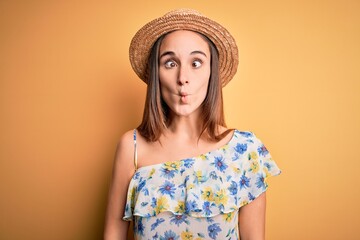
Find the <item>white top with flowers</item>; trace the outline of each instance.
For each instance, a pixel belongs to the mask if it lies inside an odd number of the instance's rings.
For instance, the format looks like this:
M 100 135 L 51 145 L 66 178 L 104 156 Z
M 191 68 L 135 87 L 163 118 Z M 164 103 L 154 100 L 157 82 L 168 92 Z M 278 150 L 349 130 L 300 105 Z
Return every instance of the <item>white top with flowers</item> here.
M 123 219 L 129 221 L 134 220 L 134 231 L 135 239 L 157 239 L 161 240 L 192 239 L 239 239 L 238 222 L 238 212 L 239 208 L 251 202 L 267 189 L 266 177 L 280 174 L 280 170 L 272 159 L 267 149 L 253 133 L 235 130 L 230 141 L 220 148 L 195 157 L 186 159 L 147 166 L 137 169 L 129 184 L 125 213 Z

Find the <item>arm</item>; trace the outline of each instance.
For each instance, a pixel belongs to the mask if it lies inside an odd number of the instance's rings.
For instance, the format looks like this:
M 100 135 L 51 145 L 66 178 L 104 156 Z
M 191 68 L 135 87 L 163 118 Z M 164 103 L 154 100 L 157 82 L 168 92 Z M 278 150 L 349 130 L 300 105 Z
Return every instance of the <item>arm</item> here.
M 127 239 L 127 235 L 129 224 L 129 222 L 122 220 L 123 215 L 127 197 L 127 191 L 130 180 L 135 170 L 133 160 L 133 146 L 132 131 L 129 131 L 121 138 L 118 144 L 115 157 L 113 169 L 113 174 L 110 186 L 108 200 L 105 223 L 104 238 L 106 240 L 114 240 Z
M 258 197 L 250 203 L 240 208 L 239 213 L 239 228 L 240 236 L 241 240 L 265 240 L 265 222 L 266 200 L 266 193 L 264 192 Z

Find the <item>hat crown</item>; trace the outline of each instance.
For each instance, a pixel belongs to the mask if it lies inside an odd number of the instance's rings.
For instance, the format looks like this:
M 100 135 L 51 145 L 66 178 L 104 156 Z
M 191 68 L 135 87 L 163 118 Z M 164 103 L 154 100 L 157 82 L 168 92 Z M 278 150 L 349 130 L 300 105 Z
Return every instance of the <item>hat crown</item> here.
M 164 17 L 168 17 L 176 15 L 194 15 L 201 16 L 203 15 L 199 12 L 193 9 L 183 8 L 179 8 L 181 9 L 176 9 L 169 12 L 164 15 Z

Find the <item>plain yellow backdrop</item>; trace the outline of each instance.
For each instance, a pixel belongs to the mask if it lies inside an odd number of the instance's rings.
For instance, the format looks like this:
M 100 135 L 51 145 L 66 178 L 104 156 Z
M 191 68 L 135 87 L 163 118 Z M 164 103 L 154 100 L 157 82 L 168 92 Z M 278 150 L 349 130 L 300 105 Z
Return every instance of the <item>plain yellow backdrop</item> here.
M 103 228 L 107 194 L 116 144 L 122 133 L 137 126 L 141 119 L 146 86 L 134 75 L 128 60 L 128 48 L 132 37 L 143 24 L 175 8 L 194 8 L 226 26 L 236 39 L 240 53 L 240 64 L 236 76 L 224 89 L 226 118 L 229 126 L 255 132 L 264 142 L 283 171 L 282 175 L 269 180 L 267 219 L 267 240 L 298 239 L 360 239 L 359 226 L 360 204 L 360 158 L 357 152 L 360 148 L 360 4 L 358 0 L 319 1 L 315 0 L 195 1 L 44 1 L 4 1 L 0 3 L 0 239 L 9 240 L 27 239 L 78 240 L 101 239 Z

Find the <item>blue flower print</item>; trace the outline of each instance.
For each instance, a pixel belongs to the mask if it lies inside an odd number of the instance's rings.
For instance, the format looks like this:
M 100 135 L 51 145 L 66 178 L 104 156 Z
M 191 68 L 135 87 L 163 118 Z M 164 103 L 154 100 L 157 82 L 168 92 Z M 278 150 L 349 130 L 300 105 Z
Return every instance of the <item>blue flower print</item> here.
M 170 223 L 174 223 L 175 224 L 179 227 L 179 225 L 183 223 L 187 223 L 187 224 L 189 223 L 187 219 L 187 216 L 185 215 L 173 215 L 171 218 Z
M 247 138 L 252 136 L 252 133 L 250 132 L 239 132 L 240 134 L 241 135 Z
M 269 153 L 267 149 L 264 145 L 260 145 L 262 146 L 258 147 L 257 152 L 258 150 L 259 155 L 264 157 Z
M 135 233 L 143 236 L 144 234 L 144 230 L 145 228 L 142 222 L 142 218 L 141 218 L 137 221 L 136 222 L 134 226 L 134 231 Z
M 214 221 L 215 220 L 211 217 L 206 217 L 206 222 L 209 223 L 213 223 Z
M 213 172 L 210 172 L 209 177 L 212 179 L 217 180 L 218 177 L 215 171 L 211 171 Z
M 127 200 L 123 219 L 127 221 L 133 221 L 133 239 L 172 240 L 194 239 L 203 240 L 230 240 L 240 239 L 237 220 L 239 216 L 238 209 L 254 201 L 267 187 L 267 178 L 276 175 L 281 172 L 261 141 L 255 137 L 252 133 L 235 130 L 231 140 L 225 145 L 196 157 L 180 159 L 176 161 L 169 161 L 159 164 L 155 164 L 150 167 L 140 168 L 134 173 L 128 187 Z
M 145 196 L 149 195 L 149 190 L 147 188 L 143 188 L 142 193 L 143 191 Z
M 263 174 L 259 174 L 257 178 L 256 184 L 257 188 L 260 188 L 265 189 L 266 187 L 265 180 Z
M 142 191 L 145 195 L 149 195 L 149 191 L 148 190 L 145 186 L 146 186 L 146 179 L 144 179 L 141 177 L 140 176 L 139 184 L 136 189 L 137 193 L 138 192 Z
M 211 204 L 209 203 L 211 202 L 205 201 L 203 205 L 203 211 L 206 213 L 204 214 L 208 216 L 213 212 L 210 210 Z
M 234 181 L 232 181 L 231 184 L 228 189 L 230 191 L 231 195 L 236 195 L 237 193 L 238 186 L 236 182 Z
M 158 218 L 160 219 L 156 219 L 155 224 L 154 222 L 151 226 L 151 230 L 154 230 L 157 226 L 158 228 L 159 224 L 165 221 L 163 218 Z
M 210 238 L 215 239 L 216 239 L 216 238 L 218 234 L 221 230 L 220 226 L 219 228 L 219 223 L 215 223 L 211 225 L 208 228 L 208 236 L 209 234 Z
M 186 159 L 183 161 L 183 165 L 187 168 L 188 168 L 192 167 L 194 163 L 194 159 L 188 158 L 189 159 Z
M 240 154 L 243 154 L 247 149 L 247 144 L 242 144 L 238 143 L 235 147 L 235 151 Z
M 223 156 L 219 156 L 221 157 L 215 157 L 214 164 L 217 169 L 222 172 L 225 172 L 225 168 L 226 170 L 228 166 L 225 164 Z
M 170 179 L 174 177 L 175 176 L 175 172 L 177 171 L 173 170 L 170 170 L 166 168 L 162 168 L 160 169 L 161 173 L 161 176 L 167 178 L 165 179 Z
M 189 176 L 190 175 L 186 176 L 183 182 L 183 183 L 178 186 L 180 188 L 185 188 L 188 180 L 189 180 Z
M 160 236 L 160 240 L 176 240 L 180 238 L 178 237 L 180 236 L 176 235 L 176 233 L 171 230 L 167 231 L 165 231 L 164 236 Z
M 271 171 L 271 167 L 270 163 L 266 162 L 265 164 L 264 162 L 264 166 L 270 171 Z
M 192 211 L 196 211 L 198 207 L 197 206 L 197 202 L 196 204 L 195 200 L 191 200 L 193 201 L 187 201 L 185 205 L 185 212 L 188 213 Z
M 248 178 L 244 175 L 242 175 L 239 183 L 240 185 L 240 191 L 241 189 L 245 189 L 249 187 L 250 187 L 250 179 Z
M 176 188 L 174 184 L 168 181 L 164 181 L 166 182 L 161 186 L 160 186 L 159 190 L 163 195 L 165 194 L 169 195 L 173 200 L 174 196 L 173 194 L 175 193 Z
M 154 196 L 151 201 L 151 207 L 154 208 L 156 207 L 157 200 Z
M 130 209 L 130 204 L 128 202 L 125 207 L 125 212 L 126 212 L 130 211 L 131 207 Z
M 134 180 L 138 179 L 140 175 L 140 172 L 136 172 L 133 177 Z
M 232 161 L 235 161 L 239 159 L 240 156 L 241 155 L 236 152 L 234 152 L 234 154 L 232 158 Z
M 139 185 L 137 187 L 137 191 L 140 192 L 145 185 L 146 184 L 146 180 L 142 178 L 140 178 L 139 183 Z
M 252 201 L 255 199 L 255 195 L 254 197 L 253 194 L 252 195 L 250 191 L 248 194 L 248 197 L 251 202 Z

